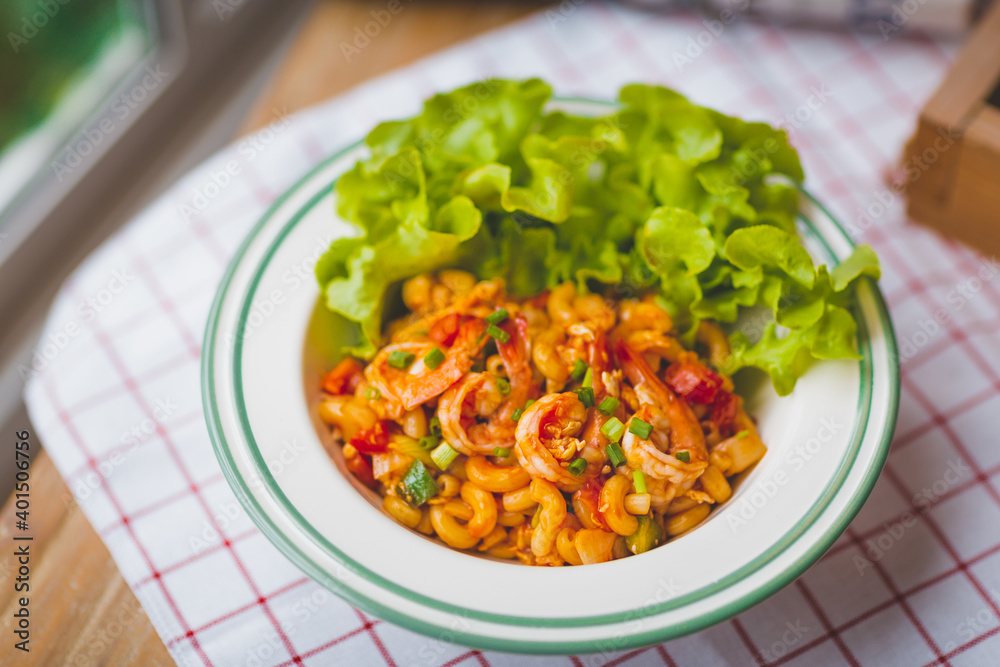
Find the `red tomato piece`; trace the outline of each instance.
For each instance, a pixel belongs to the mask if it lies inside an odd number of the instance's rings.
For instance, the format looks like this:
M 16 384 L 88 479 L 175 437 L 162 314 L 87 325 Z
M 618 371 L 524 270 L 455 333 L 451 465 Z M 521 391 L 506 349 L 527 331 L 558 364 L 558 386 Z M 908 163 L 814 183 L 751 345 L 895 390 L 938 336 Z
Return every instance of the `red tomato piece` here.
M 735 422 L 739 406 L 739 402 L 736 396 L 729 392 L 724 390 L 719 390 L 712 406 L 711 415 L 711 420 L 715 423 L 723 437 L 728 437 L 733 435 Z
M 713 403 L 722 383 L 722 378 L 711 370 L 700 364 L 693 362 L 679 362 L 671 365 L 666 372 L 666 383 L 677 393 L 684 397 L 687 401 L 707 405 Z
M 333 395 L 339 395 L 353 393 L 362 379 L 363 367 L 355 358 L 346 357 L 322 379 L 322 389 Z
M 389 438 L 389 432 L 384 420 L 376 422 L 374 426 L 368 429 L 364 429 L 355 434 L 351 439 L 350 444 L 363 454 L 370 455 L 387 451 Z
M 361 482 L 366 486 L 370 488 L 375 488 L 376 483 L 374 478 L 372 465 L 366 457 L 358 453 L 354 458 L 346 459 L 346 468 Z

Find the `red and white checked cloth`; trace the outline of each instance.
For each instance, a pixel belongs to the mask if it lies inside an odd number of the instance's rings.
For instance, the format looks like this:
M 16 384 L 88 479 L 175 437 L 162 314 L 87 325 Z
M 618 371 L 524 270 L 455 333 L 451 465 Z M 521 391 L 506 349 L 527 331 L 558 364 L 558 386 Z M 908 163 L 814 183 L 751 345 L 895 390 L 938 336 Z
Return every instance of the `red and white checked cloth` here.
M 55 304 L 39 349 L 42 368 L 26 390 L 30 415 L 46 447 L 177 662 L 184 665 L 693 665 L 1000 665 L 1000 455 L 995 428 L 1000 410 L 1000 292 L 996 264 L 905 220 L 901 203 L 883 184 L 883 174 L 896 158 L 919 110 L 946 70 L 950 50 L 932 41 L 783 30 L 735 21 L 716 34 L 694 14 L 652 16 L 593 2 L 544 12 L 382 78 L 311 110 L 278 120 L 275 125 L 223 151 L 181 181 L 91 257 L 68 281 Z M 239 511 L 213 456 L 200 405 L 199 347 L 214 289 L 236 246 L 269 204 L 319 160 L 365 133 L 377 120 L 412 113 L 429 93 L 487 76 L 544 76 L 563 94 L 608 97 L 622 84 L 635 80 L 672 85 L 702 103 L 744 116 L 784 123 L 803 154 L 809 186 L 883 258 L 885 289 L 903 349 L 903 398 L 897 436 L 885 471 L 865 509 L 831 551 L 792 586 L 736 618 L 686 638 L 621 655 L 534 658 L 479 651 L 431 640 L 358 612 L 301 575 Z

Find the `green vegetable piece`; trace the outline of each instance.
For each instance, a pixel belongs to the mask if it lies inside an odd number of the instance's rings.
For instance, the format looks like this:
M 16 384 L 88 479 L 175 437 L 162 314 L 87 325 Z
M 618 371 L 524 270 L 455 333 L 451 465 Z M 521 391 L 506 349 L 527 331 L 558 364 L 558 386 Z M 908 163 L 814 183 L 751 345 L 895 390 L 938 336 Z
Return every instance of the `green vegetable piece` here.
M 629 425 L 629 432 L 643 439 L 648 439 L 653 430 L 653 426 L 643 420 L 636 417 L 633 417 Z
M 685 463 L 690 462 L 690 456 L 689 452 L 685 451 L 679 451 L 675 456 L 676 459 Z
M 631 535 L 626 537 L 626 545 L 633 554 L 638 554 L 643 553 L 659 545 L 663 536 L 663 532 L 658 522 L 657 522 L 646 516 L 637 517 L 638 523 L 638 529 Z
M 583 387 L 588 388 L 592 387 L 593 381 L 593 369 L 589 367 L 586 370 L 582 384 Z
M 415 506 L 419 506 L 423 504 L 430 498 L 438 494 L 439 488 L 434 479 L 427 470 L 421 461 L 415 460 L 410 466 L 402 480 L 407 502 Z
M 620 405 L 620 401 L 614 397 L 608 396 L 598 405 L 598 410 L 607 415 L 613 415 Z
M 511 450 L 505 447 L 495 447 L 493 450 L 493 456 L 500 458 L 506 458 L 510 456 Z
M 625 425 L 614 416 L 601 426 L 600 430 L 610 441 L 615 442 L 619 441 L 625 432 Z
M 498 378 L 496 379 L 498 391 L 503 395 L 507 395 L 511 392 L 512 388 L 508 380 L 504 378 Z
M 432 436 L 426 436 L 419 439 L 418 442 L 421 448 L 427 450 L 431 450 L 437 447 L 439 443 L 439 438 Z
M 582 379 L 589 368 L 589 366 L 581 359 L 576 359 L 574 366 L 570 373 L 571 379 L 578 381 Z
M 370 387 L 366 392 L 366 397 L 370 400 L 375 400 L 381 397 L 381 393 L 379 389 L 375 387 Z
M 514 410 L 511 417 L 513 421 L 517 422 L 523 414 L 525 408 L 519 408 Z
M 509 314 L 505 308 L 499 308 L 493 312 L 485 318 L 488 323 L 495 325 L 499 324 L 508 318 Z
M 497 341 L 502 344 L 506 344 L 510 338 L 510 334 L 502 329 L 493 324 L 490 324 L 487 329 L 486 333 Z
M 446 357 L 440 349 L 435 347 L 429 352 L 425 356 L 423 360 L 426 367 L 433 370 L 440 366 L 444 362 Z
M 568 470 L 572 475 L 577 476 L 581 475 L 585 471 L 587 467 L 587 461 L 582 458 L 577 458 L 572 461 L 568 466 Z
M 583 387 L 576 390 L 575 393 L 582 404 L 587 408 L 595 407 L 595 399 L 594 392 L 592 387 Z
M 391 352 L 388 358 L 388 363 L 391 367 L 402 370 L 407 368 L 412 364 L 415 359 L 415 354 L 397 350 Z
M 617 442 L 613 442 L 606 446 L 605 451 L 613 467 L 617 468 L 618 467 L 625 464 L 627 460 L 620 446 Z
M 431 457 L 437 467 L 444 471 L 448 468 L 458 455 L 458 452 L 454 449 L 446 442 L 441 442 L 431 453 Z
M 635 470 L 633 473 L 634 486 L 637 494 L 642 494 L 647 493 L 646 479 L 643 471 L 639 470 Z

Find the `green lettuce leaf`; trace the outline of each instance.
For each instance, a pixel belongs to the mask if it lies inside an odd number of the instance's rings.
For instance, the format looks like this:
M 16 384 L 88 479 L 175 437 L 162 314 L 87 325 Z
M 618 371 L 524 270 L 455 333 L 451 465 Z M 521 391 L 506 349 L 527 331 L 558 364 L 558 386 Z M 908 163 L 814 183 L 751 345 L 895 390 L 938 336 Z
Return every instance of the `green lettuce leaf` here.
M 732 354 L 723 371 L 754 367 L 768 372 L 778 393 L 788 393 L 813 359 L 854 358 L 857 327 L 851 313 L 857 281 L 880 277 L 877 256 L 865 245 L 836 267 L 816 266 L 796 231 L 802 166 L 784 131 L 759 122 L 748 122 L 696 105 L 681 94 L 660 86 L 628 85 L 619 92 L 619 106 L 595 117 L 544 109 L 552 93 L 548 84 L 533 78 L 525 81 L 487 80 L 431 97 L 416 117 L 379 124 L 365 139 L 370 155 L 344 174 L 335 185 L 337 215 L 354 227 L 354 234 L 334 242 L 315 268 L 328 307 L 358 325 L 360 343 L 348 351 L 370 358 L 382 343 L 382 327 L 403 279 L 447 267 L 463 267 L 482 279 L 502 277 L 512 295 L 529 296 L 567 281 L 619 297 L 654 291 L 689 344 L 702 319 L 739 326 L 744 312 L 768 315 L 771 323 L 731 335 Z

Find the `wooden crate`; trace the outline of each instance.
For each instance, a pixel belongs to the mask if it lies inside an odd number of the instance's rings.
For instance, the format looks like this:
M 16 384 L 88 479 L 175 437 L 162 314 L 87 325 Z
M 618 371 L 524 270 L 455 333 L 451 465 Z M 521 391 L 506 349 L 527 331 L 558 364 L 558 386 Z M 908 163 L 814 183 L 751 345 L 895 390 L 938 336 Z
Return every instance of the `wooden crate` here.
M 916 132 L 906 147 L 900 177 L 908 195 L 907 211 L 910 217 L 989 254 L 1000 254 L 1000 3 L 996 1 L 965 44 L 944 81 L 922 111 Z

